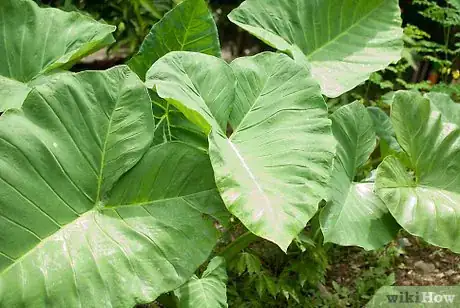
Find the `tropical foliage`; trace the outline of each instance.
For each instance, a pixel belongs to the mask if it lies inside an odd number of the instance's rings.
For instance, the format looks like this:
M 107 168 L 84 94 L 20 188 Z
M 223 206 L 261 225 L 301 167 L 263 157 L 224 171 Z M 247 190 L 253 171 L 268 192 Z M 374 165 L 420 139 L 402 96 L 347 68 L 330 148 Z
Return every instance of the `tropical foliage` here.
M 126 64 L 103 71 L 65 72 L 82 57 L 113 42 L 114 28 L 77 13 L 39 7 L 31 0 L 3 0 L 0 5 L 0 111 L 5 111 L 0 118 L 0 307 L 126 307 L 151 302 L 166 293 L 177 307 L 227 307 L 226 267 L 240 275 L 247 272 L 260 297 L 267 293 L 274 297 L 280 294 L 306 307 L 298 297 L 300 285 L 317 283 L 326 263 L 311 272 L 305 269 L 310 261 L 318 262 L 325 253 L 322 245 L 327 242 L 376 249 L 390 242 L 401 228 L 431 243 L 460 253 L 459 207 L 460 199 L 460 109 L 446 94 L 399 91 L 388 97 L 390 112 L 355 101 L 329 113 L 324 96 L 337 97 L 366 81 L 371 74 L 402 58 L 403 36 L 398 0 L 259 1 L 247 0 L 229 15 L 230 20 L 280 51 L 235 59 L 230 64 L 221 59 L 216 26 L 204 0 L 186 0 L 176 6 L 151 28 L 137 54 Z M 289 265 L 295 272 L 281 271 L 275 281 L 265 275 L 259 258 L 245 250 L 251 243 L 264 238 L 285 253 L 294 248 L 299 257 Z M 219 247 L 235 219 L 248 231 L 225 247 Z

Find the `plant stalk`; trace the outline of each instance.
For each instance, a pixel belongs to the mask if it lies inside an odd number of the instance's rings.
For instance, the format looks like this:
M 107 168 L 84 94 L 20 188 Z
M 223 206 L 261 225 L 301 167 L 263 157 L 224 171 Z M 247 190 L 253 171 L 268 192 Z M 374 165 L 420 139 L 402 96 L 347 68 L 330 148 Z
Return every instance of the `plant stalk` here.
M 252 243 L 258 240 L 260 238 L 255 235 L 249 231 L 240 236 L 234 241 L 227 246 L 219 255 L 225 258 L 226 261 L 229 262 L 235 258 L 237 254 L 247 247 Z

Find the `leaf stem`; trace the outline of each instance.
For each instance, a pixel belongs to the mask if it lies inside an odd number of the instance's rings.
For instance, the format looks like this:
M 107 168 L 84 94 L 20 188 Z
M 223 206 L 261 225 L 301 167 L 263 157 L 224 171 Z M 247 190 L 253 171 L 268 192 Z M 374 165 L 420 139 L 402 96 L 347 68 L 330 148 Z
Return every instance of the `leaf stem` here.
M 246 248 L 252 243 L 258 240 L 260 238 L 255 235 L 252 232 L 248 231 L 240 236 L 234 241 L 229 244 L 223 251 L 219 253 L 219 255 L 225 258 L 227 262 L 231 261 L 239 252 Z
M 157 129 L 158 129 L 165 118 L 165 115 L 163 115 L 160 119 L 158 123 L 156 125 L 154 132 L 155 133 Z
M 153 100 L 152 99 L 152 103 L 156 106 L 163 110 L 164 111 L 166 111 L 166 108 L 164 106 L 157 102 Z
M 166 118 L 168 133 L 169 137 L 169 141 L 172 141 L 172 136 L 170 126 L 171 125 L 169 119 L 169 108 L 170 104 L 168 100 L 165 112 L 165 115 L 164 115 Z

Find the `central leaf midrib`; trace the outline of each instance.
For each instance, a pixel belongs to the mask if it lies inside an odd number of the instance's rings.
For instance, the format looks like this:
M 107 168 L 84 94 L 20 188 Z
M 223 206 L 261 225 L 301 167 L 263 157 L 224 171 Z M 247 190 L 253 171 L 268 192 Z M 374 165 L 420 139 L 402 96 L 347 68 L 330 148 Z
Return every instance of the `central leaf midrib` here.
M 374 183 L 366 182 L 355 182 L 351 180 L 349 182 L 348 188 L 346 193 L 346 197 L 345 197 L 343 202 L 341 202 L 342 206 L 341 205 L 340 211 L 337 215 L 332 227 L 329 227 L 329 229 L 335 229 L 339 221 L 342 217 L 343 212 L 344 213 L 347 204 L 348 205 L 349 204 L 348 199 L 352 191 L 353 190 L 351 189 L 360 184 L 372 184 Z
M 3 30 L 2 28 L 3 36 L 3 43 L 6 54 L 6 60 L 8 67 L 8 69 L 10 76 L 12 75 L 11 70 L 11 66 L 9 56 L 10 53 L 8 51 L 6 41 L 6 22 L 5 15 L 3 7 L 1 7 L 1 13 L 3 24 Z
M 247 164 L 244 158 L 231 140 L 227 139 L 227 141 L 231 148 L 234 152 L 244 169 L 248 174 L 251 179 L 254 183 L 256 187 L 265 200 L 267 204 L 270 209 L 272 208 L 272 205 L 270 201 L 262 187 L 259 184 L 257 179 Z
M 385 1 L 382 1 L 382 2 L 365 15 L 359 19 L 347 28 L 342 32 L 334 37 L 333 38 L 322 45 L 317 47 L 313 50 L 306 54 L 307 59 L 312 61 L 313 63 L 312 57 L 317 53 L 321 51 L 325 48 L 333 43 L 334 43 L 344 36 L 348 35 L 351 29 L 352 29 L 368 18 L 384 4 L 385 4 Z M 296 45 L 295 42 L 294 45 Z
M 52 238 L 56 234 L 62 231 L 72 225 L 77 221 L 98 212 L 102 213 L 109 210 L 116 211 L 117 209 L 148 205 L 153 205 L 157 203 L 163 202 L 167 202 L 176 199 L 183 199 L 204 193 L 217 190 L 214 188 L 185 195 L 161 199 L 154 200 L 141 203 L 136 203 L 111 206 L 98 207 L 97 204 L 91 209 L 82 214 L 75 219 L 68 223 L 62 226 L 55 232 L 42 239 L 40 242 L 17 259 L 13 259 L 14 262 L 8 266 L 0 272 L 0 278 L 13 267 L 35 251 L 41 246 Z M 194 208 L 195 211 L 199 209 Z
M 128 79 L 124 78 L 123 83 L 119 89 L 120 89 L 117 96 L 116 102 L 113 107 L 109 120 L 106 136 L 104 142 L 101 153 L 101 163 L 98 178 L 97 192 L 95 206 L 97 206 L 101 198 L 101 190 L 105 160 L 105 156 L 107 151 L 107 146 L 111 129 L 113 119 L 119 103 L 120 103 L 122 95 L 121 94 L 125 86 L 126 80 Z
M 273 72 L 269 72 L 271 73 L 263 80 L 263 86 L 257 96 L 254 100 L 253 104 L 251 105 L 246 113 L 239 122 L 239 124 L 235 127 L 233 132 L 229 139 L 230 141 L 238 132 L 238 131 L 245 121 L 246 119 L 253 110 L 258 104 L 260 102 L 258 102 L 264 92 L 269 80 L 273 76 Z M 249 84 L 249 82 L 247 79 L 246 75 L 243 75 L 246 79 Z M 236 78 L 236 82 L 238 82 L 238 78 Z M 236 96 L 235 94 L 235 98 L 236 100 Z
M 181 49 L 179 50 L 184 50 L 184 47 L 186 42 L 188 38 L 189 32 L 189 30 L 191 27 L 192 22 L 196 13 L 196 11 L 198 6 L 194 6 L 194 7 L 190 15 L 190 19 L 189 19 L 187 27 L 185 27 L 185 32 L 182 39 L 182 42 L 179 42 L 181 46 Z
M 166 202 L 171 201 L 177 199 L 183 199 L 206 193 L 208 192 L 217 191 L 216 188 L 211 188 L 209 189 L 200 191 L 184 195 L 176 196 L 167 198 L 151 200 L 149 201 L 134 203 L 118 205 L 111 206 L 109 205 L 105 205 L 105 206 L 101 208 L 101 210 L 114 209 L 124 208 L 137 206 L 152 205 L 156 203 L 162 202 Z
M 232 141 L 233 137 L 237 135 L 238 131 L 244 123 L 248 116 L 252 111 L 259 104 L 259 100 L 264 92 L 270 79 L 272 78 L 274 72 L 272 70 L 268 75 L 263 81 L 263 86 L 255 99 L 253 104 L 252 104 L 247 112 L 240 121 L 238 125 L 232 134 L 229 138 L 225 138 L 231 148 L 234 152 L 244 169 L 247 173 L 266 202 L 266 205 L 272 212 L 273 206 L 270 200 L 267 196 L 263 188 L 259 184 L 258 180 L 254 174 L 236 146 Z

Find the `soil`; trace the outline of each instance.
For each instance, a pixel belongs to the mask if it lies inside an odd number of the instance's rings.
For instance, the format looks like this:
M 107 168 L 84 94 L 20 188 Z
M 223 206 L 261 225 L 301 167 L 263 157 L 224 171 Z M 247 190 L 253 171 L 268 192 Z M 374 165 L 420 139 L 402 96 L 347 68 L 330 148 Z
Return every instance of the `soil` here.
M 406 234 L 390 245 L 399 249 L 401 252 L 395 259 L 395 264 L 389 268 L 388 272 L 394 272 L 396 281 L 394 285 L 405 286 L 424 286 L 428 285 L 437 286 L 457 285 L 460 284 L 460 254 L 456 254 L 448 250 L 430 245 L 423 242 L 419 239 Z M 353 284 L 360 275 L 372 265 L 368 255 L 362 249 L 354 247 L 344 247 L 340 249 L 337 259 L 331 259 L 332 263 L 328 272 L 327 279 L 328 286 L 333 280 L 343 286 L 353 288 Z
M 396 271 L 396 285 L 406 286 L 427 285 L 434 285 L 438 286 L 447 285 L 456 285 L 460 284 L 460 255 L 454 253 L 449 250 L 427 245 L 412 237 L 409 242 L 413 245 L 406 247 L 406 253 L 403 257 Z M 424 264 L 429 266 L 423 266 Z

